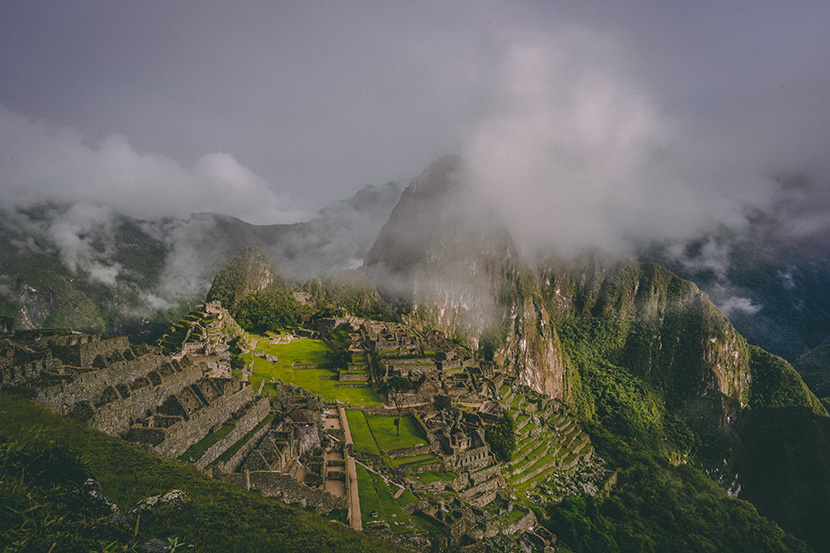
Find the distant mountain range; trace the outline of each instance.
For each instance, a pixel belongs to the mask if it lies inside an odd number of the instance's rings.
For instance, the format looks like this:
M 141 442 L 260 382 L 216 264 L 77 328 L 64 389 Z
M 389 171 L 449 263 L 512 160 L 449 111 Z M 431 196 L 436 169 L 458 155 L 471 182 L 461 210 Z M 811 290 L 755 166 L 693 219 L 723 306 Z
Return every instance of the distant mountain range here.
M 298 287 L 314 276 L 324 277 L 359 266 L 400 195 L 402 185 L 392 182 L 382 185 L 364 187 L 348 200 L 337 202 L 321 210 L 313 220 L 296 224 L 252 225 L 235 218 L 217 214 L 195 214 L 187 218 L 144 221 L 120 215 L 105 206 L 81 205 L 44 205 L 23 210 L 5 207 L 0 222 L 0 315 L 17 328 L 63 327 L 128 334 L 139 341 L 151 341 L 193 305 L 204 300 L 216 272 L 234 255 L 249 246 L 257 247 L 290 283 Z

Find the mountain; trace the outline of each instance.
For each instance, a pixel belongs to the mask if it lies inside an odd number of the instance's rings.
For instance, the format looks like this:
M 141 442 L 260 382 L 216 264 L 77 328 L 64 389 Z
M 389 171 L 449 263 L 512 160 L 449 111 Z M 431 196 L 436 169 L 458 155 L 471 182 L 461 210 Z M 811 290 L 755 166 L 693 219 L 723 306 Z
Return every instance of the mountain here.
M 340 316 L 348 313 L 353 316 L 377 320 L 392 321 L 398 321 L 400 318 L 393 306 L 383 299 L 375 286 L 361 270 L 351 269 L 337 273 L 326 279 L 315 277 L 309 280 L 302 288 L 302 292 L 306 293 L 310 299 L 316 306 L 317 313 L 321 316 Z
M 216 272 L 234 255 L 250 246 L 258 248 L 296 286 L 316 275 L 324 277 L 359 265 L 399 196 L 401 187 L 392 181 L 381 186 L 366 186 L 348 200 L 334 203 L 321 210 L 315 218 L 298 224 L 252 225 L 235 218 L 214 214 L 196 214 L 186 218 L 143 221 L 121 215 L 102 205 L 45 205 L 24 209 L 0 205 L 0 316 L 11 318 L 17 328 L 67 327 L 85 330 L 127 334 L 136 341 L 152 341 L 194 305 L 203 301 Z
M 381 293 L 387 297 L 412 303 L 412 315 L 420 318 L 423 324 L 449 333 L 462 334 L 473 340 L 502 317 L 497 289 L 503 275 L 512 275 L 516 269 L 513 263 L 518 257 L 514 243 L 495 211 L 480 197 L 467 179 L 465 160 L 456 156 L 445 156 L 435 162 L 407 187 L 366 257 L 363 269 Z
M 270 289 L 283 290 L 291 290 L 283 278 L 258 249 L 252 247 L 248 247 L 230 259 L 215 276 L 205 301 L 220 301 L 230 312 L 235 312 L 245 299 L 262 291 Z
M 470 181 L 461 158 L 446 157 L 434 163 L 406 189 L 367 257 L 364 269 L 383 294 L 410 305 L 409 320 L 418 326 L 445 330 L 535 390 L 569 404 L 583 421 L 597 423 L 617 436 L 655 452 L 663 458 L 702 469 L 733 495 L 751 499 L 762 513 L 817 546 L 830 538 L 822 520 L 830 514 L 830 447 L 824 437 L 830 435 L 830 416 L 790 363 L 750 344 L 698 286 L 655 264 L 593 251 L 568 260 L 550 254 L 539 259 L 520 259 L 507 229 Z M 767 432 L 776 437 L 772 441 L 761 438 Z
M 697 283 L 728 314 L 735 325 L 750 342 L 783 357 L 791 362 L 830 338 L 830 239 L 825 236 L 795 235 L 785 230 L 782 222 L 768 214 L 760 214 L 751 218 L 747 229 L 737 234 L 720 228 L 684 244 L 652 244 L 638 255 L 641 260 L 656 262 Z
M 807 383 L 823 401 L 826 407 L 830 400 L 830 340 L 817 346 L 801 356 L 795 361 L 794 366 L 799 372 Z

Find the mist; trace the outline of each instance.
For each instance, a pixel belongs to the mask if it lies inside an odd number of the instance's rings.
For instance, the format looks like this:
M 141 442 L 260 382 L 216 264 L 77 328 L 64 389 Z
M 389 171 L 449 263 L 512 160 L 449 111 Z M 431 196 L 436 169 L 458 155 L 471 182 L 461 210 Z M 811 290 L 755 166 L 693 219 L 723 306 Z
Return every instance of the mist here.
M 519 245 L 527 252 L 551 249 L 572 255 L 588 247 L 634 256 L 644 245 L 653 241 L 685 243 L 719 227 L 737 235 L 744 233 L 758 213 L 767 213 L 782 221 L 782 230 L 801 236 L 825 233 L 830 225 L 830 209 L 824 173 L 797 186 L 780 176 L 786 165 L 775 165 L 781 151 L 769 145 L 766 137 L 743 136 L 740 143 L 728 144 L 718 132 L 700 137 L 686 119 L 668 113 L 650 93 L 625 47 L 613 37 L 578 26 L 554 34 L 514 37 L 499 66 L 501 88 L 499 106 L 471 134 L 465 153 L 473 168 L 476 182 L 502 213 Z
M 467 158 L 477 187 L 500 214 L 523 255 L 574 254 L 588 247 L 663 262 L 709 283 L 708 292 L 730 314 L 762 314 L 768 303 L 737 282 L 733 264 L 737 243 L 780 257 L 780 286 L 804 287 L 805 269 L 782 254 L 792 242 L 815 257 L 830 247 L 830 129 L 825 92 L 830 88 L 830 36 L 826 31 L 830 3 L 672 4 L 647 2 L 624 5 L 597 0 L 550 2 L 423 2 L 419 6 L 345 1 L 332 6 L 199 2 L 101 3 L 85 1 L 59 5 L 35 1 L 6 5 L 0 28 L 0 208 L 15 251 L 48 252 L 72 275 L 109 290 L 138 295 L 149 310 L 203 294 L 220 265 L 245 245 L 259 246 L 291 283 L 360 266 L 401 190 L 380 183 L 407 183 L 445 153 Z M 119 248 L 128 237 L 140 235 L 143 247 L 162 256 L 163 265 L 148 272 Z M 3 297 L 20 296 L 15 270 L 4 267 L 0 288 Z M 367 183 L 378 186 L 384 199 L 342 202 Z

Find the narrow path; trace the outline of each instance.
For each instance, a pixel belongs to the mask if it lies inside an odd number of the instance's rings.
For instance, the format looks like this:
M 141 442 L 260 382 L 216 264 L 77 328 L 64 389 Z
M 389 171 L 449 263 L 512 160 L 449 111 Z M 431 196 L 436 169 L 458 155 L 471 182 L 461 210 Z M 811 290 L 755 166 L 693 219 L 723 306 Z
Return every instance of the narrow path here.
M 362 519 L 359 500 L 359 495 L 358 484 L 355 461 L 354 457 L 348 453 L 348 447 L 354 448 L 349 425 L 345 410 L 342 406 L 338 406 L 338 414 L 340 419 L 340 423 L 344 431 L 344 437 L 347 449 L 346 456 L 346 484 L 349 490 L 349 521 L 352 528 L 362 532 Z
M 346 462 L 349 483 L 350 507 L 349 521 L 352 528 L 358 531 L 362 531 L 362 519 L 360 507 L 358 485 L 356 471 L 355 458 L 348 456 Z

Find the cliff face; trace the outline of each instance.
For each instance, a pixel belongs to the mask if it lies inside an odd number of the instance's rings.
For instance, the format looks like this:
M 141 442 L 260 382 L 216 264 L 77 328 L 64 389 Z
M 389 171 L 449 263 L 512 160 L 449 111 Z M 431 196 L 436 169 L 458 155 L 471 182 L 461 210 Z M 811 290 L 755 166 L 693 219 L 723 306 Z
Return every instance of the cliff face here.
M 561 343 L 560 326 L 571 328 L 602 321 L 602 331 L 593 330 L 592 345 L 595 354 L 661 390 L 669 398 L 683 402 L 717 403 L 717 421 L 723 424 L 749 401 L 750 376 L 748 346 L 728 321 L 693 283 L 687 282 L 656 265 L 592 253 L 574 261 L 551 258 L 539 264 L 522 263 L 505 225 L 466 179 L 464 160 L 446 156 L 432 165 L 406 189 L 366 259 L 365 270 L 383 294 L 412 303 L 412 322 L 448 332 L 478 348 L 481 335 L 491 336 L 497 361 L 524 383 L 542 393 L 576 404 L 584 392 L 575 353 Z M 729 406 L 723 413 L 722 402 Z
M 513 324 L 507 338 L 505 348 L 505 361 L 516 368 L 519 382 L 551 397 L 566 400 L 570 396 L 569 383 L 569 376 L 562 346 L 555 328 L 550 322 L 550 318 L 545 308 L 532 298 L 526 297 L 521 303 L 515 306 Z

